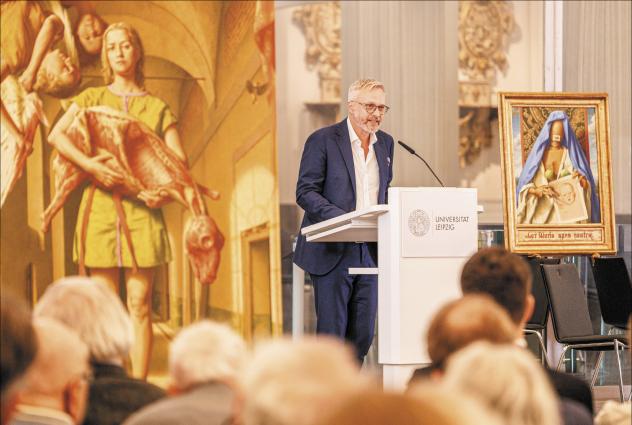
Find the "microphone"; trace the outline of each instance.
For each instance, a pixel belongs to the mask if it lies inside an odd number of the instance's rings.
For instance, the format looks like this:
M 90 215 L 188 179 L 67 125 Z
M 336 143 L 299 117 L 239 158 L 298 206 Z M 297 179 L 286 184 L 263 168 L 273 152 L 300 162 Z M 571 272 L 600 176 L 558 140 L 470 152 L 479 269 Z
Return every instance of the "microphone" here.
M 398 140 L 398 144 L 401 146 L 411 154 L 419 158 L 426 166 L 431 172 L 436 179 L 441 185 L 442 187 L 446 187 L 443 183 L 435 173 L 428 163 L 419 155 L 416 153 L 414 149 L 400 140 Z

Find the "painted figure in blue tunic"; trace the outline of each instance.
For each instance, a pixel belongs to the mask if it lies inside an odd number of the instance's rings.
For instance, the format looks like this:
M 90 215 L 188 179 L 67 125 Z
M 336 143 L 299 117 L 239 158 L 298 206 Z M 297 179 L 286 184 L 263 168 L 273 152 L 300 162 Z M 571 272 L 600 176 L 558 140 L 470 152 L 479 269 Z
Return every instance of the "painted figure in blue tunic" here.
M 554 199 L 559 195 L 549 186 L 550 182 L 570 175 L 577 178 L 582 189 L 588 215 L 588 219 L 576 223 L 600 223 L 600 204 L 596 185 L 587 159 L 570 124 L 568 116 L 562 111 L 553 111 L 548 117 L 529 154 L 520 175 L 516 189 L 517 219 L 517 224 L 557 224 L 558 219 L 554 209 Z

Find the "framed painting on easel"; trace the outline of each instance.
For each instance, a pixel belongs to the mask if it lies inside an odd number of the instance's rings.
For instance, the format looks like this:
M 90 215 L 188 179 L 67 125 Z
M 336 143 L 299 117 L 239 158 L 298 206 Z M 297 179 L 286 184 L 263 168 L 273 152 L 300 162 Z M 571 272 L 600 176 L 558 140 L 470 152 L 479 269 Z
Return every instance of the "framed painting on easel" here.
M 523 254 L 553 255 L 580 254 L 608 254 L 616 252 L 614 212 L 612 194 L 612 184 L 607 93 L 509 93 L 499 93 L 499 131 L 501 142 L 505 244 L 510 251 Z

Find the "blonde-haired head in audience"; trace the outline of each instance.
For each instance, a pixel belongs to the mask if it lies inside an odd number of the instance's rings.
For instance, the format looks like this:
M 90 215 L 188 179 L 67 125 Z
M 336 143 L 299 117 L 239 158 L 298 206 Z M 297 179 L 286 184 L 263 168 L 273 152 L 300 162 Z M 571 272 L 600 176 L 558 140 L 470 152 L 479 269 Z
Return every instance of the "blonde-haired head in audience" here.
M 369 383 L 368 378 L 361 374 L 352 350 L 336 339 L 325 337 L 305 337 L 300 340 L 279 339 L 267 342 L 256 348 L 252 361 L 245 371 L 242 380 L 245 393 L 244 425 L 292 425 L 296 424 L 309 425 L 313 424 L 326 412 L 330 412 L 348 397 L 365 388 Z
M 35 317 L 50 317 L 63 323 L 76 332 L 88 347 L 92 360 L 96 362 L 122 365 L 128 354 L 134 339 L 131 321 L 125 308 L 119 298 L 103 283 L 87 277 L 72 276 L 59 279 L 48 287 L 46 291 L 35 307 L 34 312 Z
M 346 401 L 339 409 L 329 416 L 325 417 L 319 425 L 381 425 L 385 424 L 396 425 L 498 425 L 502 424 L 494 415 L 479 404 L 457 392 L 450 392 L 436 385 L 419 384 L 410 392 L 406 394 L 388 393 L 372 390 L 361 393 Z
M 560 425 L 559 400 L 543 370 L 532 354 L 521 348 L 510 344 L 496 345 L 485 342 L 476 342 L 451 356 L 448 361 L 443 381 L 447 388 L 461 391 L 478 400 L 484 405 L 501 416 L 505 425 Z

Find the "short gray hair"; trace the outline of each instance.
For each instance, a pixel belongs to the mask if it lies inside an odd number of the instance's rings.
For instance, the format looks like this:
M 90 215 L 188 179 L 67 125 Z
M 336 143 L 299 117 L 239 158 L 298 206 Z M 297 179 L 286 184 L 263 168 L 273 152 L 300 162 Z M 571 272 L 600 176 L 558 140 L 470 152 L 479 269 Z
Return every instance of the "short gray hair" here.
M 59 279 L 48 287 L 44 294 L 35 307 L 34 312 L 35 317 L 49 317 L 57 320 L 74 330 L 88 347 L 92 360 L 99 362 L 120 364 L 127 356 L 134 340 L 133 330 L 131 320 L 119 297 L 108 287 L 103 283 L 87 277 L 72 276 Z
M 366 91 L 370 91 L 376 89 L 380 89 L 385 92 L 385 87 L 383 83 L 377 80 L 373 79 L 359 79 L 354 82 L 349 86 L 348 93 L 348 101 L 353 101 L 356 97 L 358 92 L 366 90 Z
M 246 360 L 246 347 L 242 338 L 227 326 L 204 319 L 181 330 L 171 344 L 169 359 L 169 371 L 173 385 L 180 389 L 186 389 L 198 384 L 215 380 L 226 381 L 235 380 Z
M 326 412 L 331 411 L 349 397 L 366 388 L 369 379 L 360 374 L 359 368 L 351 349 L 337 340 L 325 337 L 305 337 L 301 340 L 275 339 L 258 347 L 249 366 L 245 371 L 242 381 L 245 393 L 244 425 L 287 425 L 299 423 L 306 425 L 311 425 Z
M 88 370 L 88 364 L 89 354 L 86 346 L 75 332 L 52 318 L 34 318 L 33 324 L 38 340 L 38 350 L 35 360 L 27 373 L 27 379 L 26 392 L 33 394 L 56 395 L 62 392 L 67 383 Z

